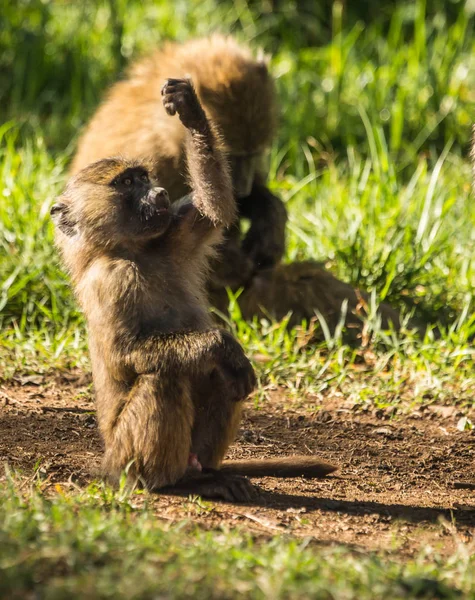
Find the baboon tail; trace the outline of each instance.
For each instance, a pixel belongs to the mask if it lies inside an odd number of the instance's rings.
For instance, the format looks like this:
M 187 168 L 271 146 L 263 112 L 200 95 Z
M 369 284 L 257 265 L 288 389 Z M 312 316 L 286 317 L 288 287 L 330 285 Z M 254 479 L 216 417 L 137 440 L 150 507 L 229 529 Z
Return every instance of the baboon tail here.
M 223 462 L 219 470 L 220 472 L 237 475 L 242 475 L 250 477 L 265 477 L 288 478 L 293 477 L 320 478 L 338 470 L 338 467 L 314 457 L 308 456 L 291 456 L 282 458 L 269 459 L 236 460 Z

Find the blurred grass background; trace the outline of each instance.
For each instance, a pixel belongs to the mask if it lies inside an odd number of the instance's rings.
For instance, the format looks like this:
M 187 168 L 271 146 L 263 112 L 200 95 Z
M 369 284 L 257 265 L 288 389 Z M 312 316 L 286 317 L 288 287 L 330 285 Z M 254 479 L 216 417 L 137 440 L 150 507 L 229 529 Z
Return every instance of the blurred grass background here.
M 26 120 L 32 125 L 42 124 L 48 145 L 63 150 L 96 106 L 105 87 L 116 79 L 129 59 L 154 47 L 166 39 L 184 40 L 218 30 L 234 34 L 271 54 L 284 112 L 279 140 L 297 147 L 311 135 L 328 151 L 345 151 L 349 145 L 367 153 L 367 132 L 361 117 L 361 109 L 371 113 L 371 123 L 383 131 L 392 156 L 408 160 L 417 157 L 417 152 L 443 148 L 451 139 L 462 147 L 467 143 L 474 102 L 472 42 L 473 24 L 472 12 L 465 2 L 412 2 L 352 3 L 302 0 L 253 2 L 205 0 L 139 3 L 132 0 L 114 0 L 82 3 L 57 0 L 22 0 L 3 4 L 0 25 L 0 97 L 5 119 Z
M 280 130 L 273 149 L 270 185 L 286 202 L 290 214 L 287 260 L 310 258 L 324 261 L 338 277 L 373 292 L 376 301 L 384 300 L 403 310 L 417 308 L 417 314 L 430 323 L 441 322 L 444 343 L 457 352 L 474 335 L 473 294 L 475 287 L 475 211 L 470 194 L 471 173 L 468 159 L 470 128 L 475 115 L 473 2 L 341 2 L 299 0 L 138 2 L 131 0 L 102 0 L 82 3 L 63 0 L 21 0 L 3 3 L 0 17 L 0 286 L 1 362 L 6 372 L 87 363 L 82 320 L 56 257 L 48 209 L 64 182 L 67 164 L 73 154 L 79 131 L 96 108 L 106 88 L 122 74 L 127 63 L 168 39 L 183 40 L 215 31 L 228 32 L 269 54 L 281 104 Z M 251 349 L 264 347 L 278 358 L 272 326 L 243 324 L 236 312 L 234 324 Z M 327 347 L 341 347 L 341 340 L 327 340 Z M 376 325 L 372 340 L 378 340 Z

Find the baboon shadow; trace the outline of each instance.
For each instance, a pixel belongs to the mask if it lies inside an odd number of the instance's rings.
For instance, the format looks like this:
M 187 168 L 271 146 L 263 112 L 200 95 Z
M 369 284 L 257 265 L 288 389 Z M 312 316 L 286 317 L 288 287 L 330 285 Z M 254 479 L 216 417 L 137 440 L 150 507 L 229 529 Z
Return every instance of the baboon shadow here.
M 475 506 L 464 506 L 464 511 L 456 511 L 450 508 L 436 508 L 411 505 L 382 503 L 371 501 L 358 501 L 336 500 L 324 497 L 282 493 L 273 491 L 265 491 L 258 487 L 258 496 L 250 502 L 235 504 L 242 507 L 250 506 L 275 509 L 275 510 L 300 509 L 305 509 L 307 513 L 319 511 L 333 513 L 342 513 L 357 517 L 361 517 L 369 515 L 378 515 L 386 518 L 403 520 L 413 523 L 436 523 L 441 517 L 451 522 L 456 516 L 456 522 L 475 527 Z M 184 496 L 188 495 L 174 489 L 157 491 L 156 495 L 179 496 Z M 336 476 L 331 479 L 338 479 Z
M 258 505 L 276 509 L 303 508 L 308 512 L 318 511 L 344 513 L 349 515 L 360 516 L 375 514 L 385 517 L 405 520 L 413 523 L 426 522 L 436 522 L 442 517 L 450 521 L 456 516 L 456 521 L 475 526 L 475 506 L 465 506 L 463 511 L 455 511 L 450 508 L 440 508 L 424 507 L 416 505 L 390 504 L 371 501 L 358 501 L 334 500 L 330 498 L 312 497 L 290 494 L 282 494 L 278 492 L 262 492 L 263 501 L 258 503 Z

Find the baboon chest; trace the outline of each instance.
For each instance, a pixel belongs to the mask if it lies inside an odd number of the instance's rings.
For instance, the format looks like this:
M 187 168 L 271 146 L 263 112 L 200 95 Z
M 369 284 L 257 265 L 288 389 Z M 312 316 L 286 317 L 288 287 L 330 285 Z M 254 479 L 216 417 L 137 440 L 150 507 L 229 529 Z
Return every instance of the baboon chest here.
M 202 330 L 212 325 L 206 303 L 201 300 L 201 293 L 194 294 L 184 287 L 171 282 L 167 284 L 163 283 L 159 290 L 151 290 L 143 304 L 140 313 L 141 328 L 142 333 L 154 332 L 169 333 L 186 330 Z

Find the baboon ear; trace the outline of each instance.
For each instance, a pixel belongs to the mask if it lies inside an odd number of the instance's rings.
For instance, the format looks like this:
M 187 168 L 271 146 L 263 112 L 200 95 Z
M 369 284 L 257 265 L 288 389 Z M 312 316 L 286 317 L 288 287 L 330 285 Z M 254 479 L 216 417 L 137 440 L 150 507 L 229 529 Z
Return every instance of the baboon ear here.
M 51 207 L 50 212 L 52 219 L 55 224 L 63 233 L 69 237 L 74 236 L 78 231 L 77 222 L 71 217 L 69 207 L 65 204 L 61 202 L 57 202 Z

